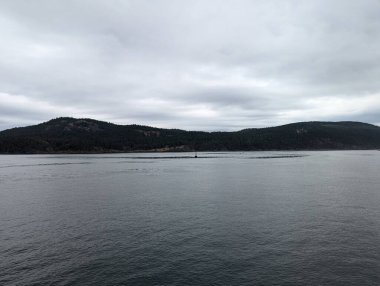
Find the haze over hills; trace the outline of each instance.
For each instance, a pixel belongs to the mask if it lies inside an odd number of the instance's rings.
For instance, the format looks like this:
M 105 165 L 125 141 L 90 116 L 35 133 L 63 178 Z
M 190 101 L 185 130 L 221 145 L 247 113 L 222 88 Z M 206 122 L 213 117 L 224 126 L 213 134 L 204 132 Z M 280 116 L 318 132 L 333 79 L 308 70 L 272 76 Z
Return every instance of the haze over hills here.
M 10 129 L 0 132 L 0 153 L 6 154 L 27 153 L 95 153 L 145 151 L 241 151 L 266 150 L 315 150 L 380 149 L 380 127 L 366 123 L 345 121 L 341 122 L 299 122 L 276 127 L 246 129 L 234 132 L 213 132 L 187 131 L 176 129 L 166 129 L 135 125 L 120 125 L 89 119 L 80 119 L 64 117 L 51 120 L 47 122 L 32 126 Z

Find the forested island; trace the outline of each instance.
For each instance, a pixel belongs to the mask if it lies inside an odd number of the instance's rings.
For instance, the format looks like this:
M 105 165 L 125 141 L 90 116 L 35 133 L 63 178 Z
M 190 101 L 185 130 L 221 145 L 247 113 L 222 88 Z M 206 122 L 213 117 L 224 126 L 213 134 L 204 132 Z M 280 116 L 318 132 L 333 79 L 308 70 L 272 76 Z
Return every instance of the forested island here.
M 37 125 L 10 129 L 0 132 L 0 153 L 5 154 L 67 153 L 101 153 L 151 151 L 241 151 L 268 150 L 336 150 L 359 149 L 380 149 L 380 127 L 366 123 L 346 121 L 340 122 L 302 122 L 289 124 L 276 127 L 260 128 L 253 128 L 232 132 L 214 132 L 188 131 L 177 129 L 166 129 L 137 125 L 119 125 L 91 119 L 81 119 L 61 117 Z

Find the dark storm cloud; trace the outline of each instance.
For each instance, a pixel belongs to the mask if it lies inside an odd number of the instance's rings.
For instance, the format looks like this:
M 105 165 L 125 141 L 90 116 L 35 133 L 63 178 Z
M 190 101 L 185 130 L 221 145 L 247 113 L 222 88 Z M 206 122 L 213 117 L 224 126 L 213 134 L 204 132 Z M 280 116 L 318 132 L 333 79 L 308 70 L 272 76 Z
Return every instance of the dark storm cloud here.
M 242 128 L 266 126 L 306 120 L 360 120 L 380 124 L 380 16 L 380 1 L 361 1 L 291 1 L 120 1 L 36 1 L 4 0 L 0 4 L 0 128 L 34 123 L 60 116 L 90 117 L 124 124 L 133 123 L 189 129 L 218 130 L 233 130 Z

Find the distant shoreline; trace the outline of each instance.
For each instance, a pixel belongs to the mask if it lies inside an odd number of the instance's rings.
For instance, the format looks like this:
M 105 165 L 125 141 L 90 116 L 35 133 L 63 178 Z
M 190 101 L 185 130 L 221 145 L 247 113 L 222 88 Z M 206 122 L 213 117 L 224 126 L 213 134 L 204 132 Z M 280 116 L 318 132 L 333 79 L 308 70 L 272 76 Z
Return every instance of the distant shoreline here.
M 380 151 L 380 150 L 375 148 L 373 149 L 308 149 L 286 150 L 282 149 L 270 150 L 223 150 L 217 151 L 213 150 L 193 151 L 133 151 L 121 151 L 123 152 L 118 151 L 112 152 L 113 151 L 107 152 L 47 152 L 41 153 L 43 152 L 29 153 L 0 153 L 0 155 L 93 155 L 116 154 L 139 154 L 143 153 L 154 154 L 159 154 L 182 153 L 187 153 L 194 154 L 195 152 L 200 153 L 237 153 L 260 152 L 320 152 L 343 151 Z

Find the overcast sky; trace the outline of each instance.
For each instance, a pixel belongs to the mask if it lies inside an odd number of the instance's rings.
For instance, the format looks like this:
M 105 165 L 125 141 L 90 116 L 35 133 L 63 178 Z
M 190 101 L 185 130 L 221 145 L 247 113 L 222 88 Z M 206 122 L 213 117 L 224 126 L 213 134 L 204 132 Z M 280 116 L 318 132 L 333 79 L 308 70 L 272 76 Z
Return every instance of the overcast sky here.
M 298 121 L 329 120 L 355 120 L 380 124 L 380 1 L 375 0 L 255 1 L 213 1 L 113 0 L 39 1 L 1 0 L 0 5 L 0 129 L 37 123 L 61 116 L 86 117 L 122 124 L 142 124 L 160 127 L 203 130 L 236 130 L 249 127 L 273 126 Z

